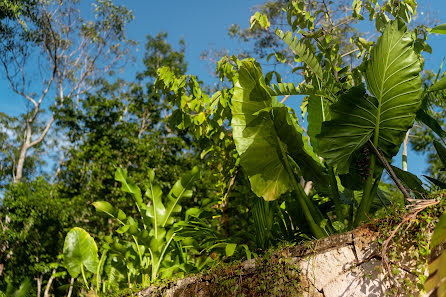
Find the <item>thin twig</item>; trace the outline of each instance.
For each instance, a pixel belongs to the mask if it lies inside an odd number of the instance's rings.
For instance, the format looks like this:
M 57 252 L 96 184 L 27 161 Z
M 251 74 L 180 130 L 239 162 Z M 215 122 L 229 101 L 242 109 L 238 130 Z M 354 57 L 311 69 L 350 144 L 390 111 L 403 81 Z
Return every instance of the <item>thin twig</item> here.
M 341 59 L 342 58 L 358 51 L 359 51 L 359 48 L 357 48 L 341 55 Z
M 284 97 L 281 101 L 280 103 L 284 103 L 290 96 L 291 95 L 288 95 L 284 96 Z
M 402 193 L 406 201 L 407 200 L 411 198 L 411 197 L 404 186 L 403 186 L 401 182 L 385 158 L 378 150 L 374 145 L 372 141 L 369 138 L 368 142 L 377 157 L 389 174 L 392 179 L 395 183 Z

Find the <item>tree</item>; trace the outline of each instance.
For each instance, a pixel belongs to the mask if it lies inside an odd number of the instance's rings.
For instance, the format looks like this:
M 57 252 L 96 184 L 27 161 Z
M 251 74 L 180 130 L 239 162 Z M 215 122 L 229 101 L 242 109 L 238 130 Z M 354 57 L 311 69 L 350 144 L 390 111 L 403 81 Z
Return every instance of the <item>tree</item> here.
M 190 137 L 171 129 L 165 120 L 169 110 L 167 102 L 162 94 L 158 93 L 154 83 L 156 72 L 155 65 L 168 65 L 180 75 L 187 69 L 184 60 L 184 47 L 180 43 L 180 49 L 176 50 L 166 42 L 167 34 L 161 33 L 155 37 L 147 36 L 146 51 L 143 61 L 147 69 L 139 74 L 134 82 L 117 81 L 113 82 L 101 81 L 96 91 L 88 94 L 77 103 L 67 98 L 64 109 L 59 109 L 56 115 L 56 123 L 59 128 L 66 131 L 71 145 L 57 173 L 57 181 L 60 191 L 64 196 L 81 197 L 85 204 L 98 200 L 105 200 L 125 210 L 133 207 L 122 194 L 114 178 L 117 166 L 129 171 L 137 185 L 144 189 L 148 171 L 153 169 L 156 173 L 162 189 L 167 190 L 171 183 L 192 167 L 197 161 L 195 150 L 191 145 Z M 104 222 L 92 216 L 89 229 L 100 229 Z M 84 210 L 89 213 L 90 208 Z
M 3 268 L 0 286 L 6 285 L 5 281 L 9 281 L 16 285 L 25 279 L 36 279 L 36 284 L 33 288 L 39 297 L 44 288 L 45 292 L 49 291 L 55 278 L 63 276 L 61 269 L 58 270 L 59 262 L 58 257 L 62 247 L 66 228 L 81 220 L 78 209 L 81 205 L 77 199 L 63 199 L 58 195 L 56 187 L 50 184 L 41 177 L 33 181 L 9 185 L 4 194 L 0 208 L 0 221 L 1 225 L 0 240 L 0 264 Z M 62 283 L 55 281 L 60 285 Z
M 18 135 L 20 148 L 14 152 L 14 169 L 12 173 L 13 180 L 17 183 L 23 178 L 26 159 L 33 154 L 33 149 L 44 142 L 52 128 L 57 110 L 65 107 L 68 98 L 76 103 L 72 108 L 76 108 L 79 101 L 86 92 L 93 90 L 98 79 L 113 72 L 123 61 L 130 50 L 126 47 L 133 43 L 125 38 L 125 26 L 132 18 L 132 13 L 122 6 L 116 6 L 109 0 L 100 0 L 92 4 L 94 17 L 89 19 L 83 19 L 79 1 L 41 1 L 37 2 L 31 14 L 22 15 L 26 25 L 25 27 L 18 21 L 9 26 L 14 34 L 6 34 L 2 40 L 0 47 L 1 55 L 0 61 L 3 66 L 4 73 L 10 84 L 11 89 L 28 103 L 21 119 L 21 130 Z M 41 79 L 40 84 L 35 82 L 37 77 Z

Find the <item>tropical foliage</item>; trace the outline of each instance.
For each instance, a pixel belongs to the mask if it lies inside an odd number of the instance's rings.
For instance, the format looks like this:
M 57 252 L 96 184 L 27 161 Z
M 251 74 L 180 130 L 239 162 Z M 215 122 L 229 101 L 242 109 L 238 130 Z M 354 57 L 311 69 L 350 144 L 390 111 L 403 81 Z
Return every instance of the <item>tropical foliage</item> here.
M 186 74 L 185 41 L 180 41 L 178 50 L 166 42 L 167 32 L 148 37 L 143 62 L 145 69 L 136 74 L 133 81 L 124 81 L 110 71 L 110 79 L 96 74 L 101 65 L 76 85 L 76 59 L 63 65 L 72 72 L 64 78 L 55 71 L 60 84 L 54 90 L 72 89 L 72 95 L 56 97 L 52 107 L 45 111 L 41 102 L 17 116 L 0 113 L 0 183 L 2 199 L 0 203 L 0 290 L 5 295 L 23 296 L 32 292 L 39 296 L 96 296 L 149 285 L 160 280 L 199 272 L 215 264 L 234 259 L 249 259 L 284 241 L 296 243 L 350 230 L 372 218 L 390 215 L 387 205 L 404 212 L 406 205 L 429 197 L 429 193 L 446 189 L 443 171 L 446 166 L 445 131 L 442 117 L 446 84 L 445 73 L 424 70 L 424 53 L 434 51 L 428 44 L 429 34 L 445 34 L 444 25 L 431 28 L 413 23 L 417 6 L 416 1 L 391 1 L 382 3 L 367 1 L 353 1 L 351 16 L 341 13 L 346 5 L 313 1 L 275 1 L 266 3 L 251 18 L 250 29 L 231 26 L 230 35 L 258 45 L 238 55 L 222 56 L 216 66 L 216 74 L 220 82 L 212 89 L 196 76 Z M 54 31 L 36 18 L 48 4 L 69 19 L 70 13 L 62 4 L 39 1 L 4 7 L 1 21 L 26 31 L 25 20 L 32 30 L 4 48 L 11 55 L 20 45 L 33 47 L 46 46 L 35 36 L 43 25 L 46 35 L 67 29 L 60 21 Z M 81 32 L 89 43 L 104 49 L 111 45 L 99 39 L 111 30 L 112 40 L 134 44 L 126 39 L 124 26 L 132 17 L 128 10 L 109 1 L 98 1 L 99 22 L 95 26 L 78 18 Z M 419 177 L 391 163 L 412 132 L 423 136 L 411 141 L 419 151 L 432 146 L 432 169 L 425 185 Z M 445 253 L 438 252 L 429 265 L 430 276 L 424 285 L 427 291 L 445 293 Z M 434 232 L 431 244 L 432 252 L 444 245 L 446 218 L 443 213 Z M 365 22 L 366 13 L 375 26 L 378 38 L 374 39 L 355 29 L 355 22 Z M 49 159 L 39 155 L 46 150 L 59 150 L 61 157 L 54 170 L 42 169 Z M 111 52 L 120 62 L 124 52 L 119 44 Z M 52 39 L 50 50 L 58 50 L 59 43 Z M 300 110 L 291 108 L 291 101 L 300 103 Z M 9 62 L 4 60 L 5 71 L 9 71 Z M 111 15 L 115 25 L 106 21 Z

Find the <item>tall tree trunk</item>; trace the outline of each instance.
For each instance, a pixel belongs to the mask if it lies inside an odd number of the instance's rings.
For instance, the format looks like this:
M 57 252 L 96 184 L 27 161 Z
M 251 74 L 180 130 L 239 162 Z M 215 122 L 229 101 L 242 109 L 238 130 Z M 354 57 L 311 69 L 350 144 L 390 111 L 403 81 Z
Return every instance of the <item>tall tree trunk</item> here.
M 19 159 L 18 157 L 16 168 L 16 172 L 14 178 L 14 183 L 19 183 L 23 176 L 23 169 L 25 161 L 27 150 L 28 152 L 28 148 L 26 144 L 27 143 L 24 143 L 20 150 Z
M 32 140 L 32 132 L 31 125 L 35 119 L 37 114 L 39 110 L 37 107 L 36 110 L 32 118 L 28 120 L 26 124 L 25 139 L 20 151 L 19 157 L 17 162 L 16 171 L 14 178 L 14 183 L 20 182 L 23 177 L 23 170 L 27 153 L 29 149 L 37 145 L 42 142 L 50 129 L 54 121 L 54 114 L 53 114 L 45 127 L 37 139 Z

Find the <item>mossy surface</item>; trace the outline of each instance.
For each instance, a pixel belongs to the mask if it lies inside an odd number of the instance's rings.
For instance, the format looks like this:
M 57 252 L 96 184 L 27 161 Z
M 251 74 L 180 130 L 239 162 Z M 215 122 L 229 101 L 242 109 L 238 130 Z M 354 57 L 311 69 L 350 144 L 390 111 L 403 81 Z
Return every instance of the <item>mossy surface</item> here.
M 222 263 L 198 275 L 189 276 L 190 282 L 183 285 L 174 296 L 301 296 L 308 288 L 305 278 L 301 277 L 299 267 L 295 259 L 296 255 L 290 256 L 290 250 L 305 249 L 317 254 L 317 250 L 312 249 L 313 243 L 308 242 L 300 246 L 284 246 L 266 251 L 262 256 L 247 262 Z M 408 220 L 399 227 L 386 249 L 386 253 L 391 273 L 390 276 L 386 268 L 381 266 L 381 271 L 385 276 L 385 281 L 391 282 L 391 288 L 385 293 L 389 295 L 402 294 L 408 296 L 415 296 L 422 289 L 426 276 L 424 275 L 431 252 L 429 247 L 430 235 L 439 217 L 446 208 L 443 197 L 446 197 L 446 192 L 434 193 L 430 198 L 443 199 L 441 203 L 424 209 L 412 220 Z M 380 219 L 376 219 L 363 226 L 377 234 L 376 240 L 378 248 L 373 258 L 382 260 L 381 254 L 384 243 L 400 223 L 409 215 L 408 211 L 396 208 L 392 214 L 388 213 Z M 166 291 L 176 285 L 180 281 L 171 279 L 156 283 L 149 296 L 164 296 Z M 136 289 L 113 296 L 135 296 Z M 314 296 L 324 296 L 316 291 Z

